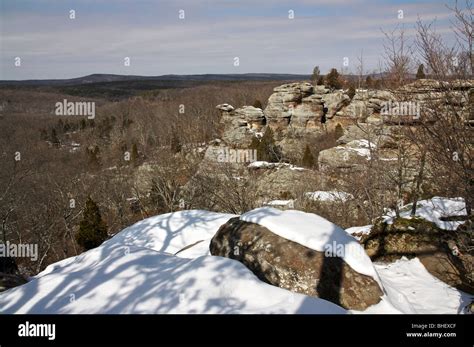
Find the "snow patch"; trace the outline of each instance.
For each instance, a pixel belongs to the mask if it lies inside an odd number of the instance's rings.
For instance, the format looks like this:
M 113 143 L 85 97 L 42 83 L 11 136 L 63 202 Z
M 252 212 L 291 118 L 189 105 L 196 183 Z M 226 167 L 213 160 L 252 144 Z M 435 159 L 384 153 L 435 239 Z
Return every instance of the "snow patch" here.
M 285 167 L 295 171 L 303 171 L 306 169 L 301 167 L 300 167 L 287 163 L 278 163 L 263 161 L 257 161 L 250 163 L 247 168 L 254 169 L 272 169 L 277 168 L 275 169 L 285 168 Z
M 365 235 L 369 234 L 373 225 L 368 225 L 364 226 L 360 226 L 352 227 L 345 229 L 346 232 L 351 235 L 358 240 L 360 240 L 363 235 Z
M 454 198 L 434 197 L 430 199 L 418 201 L 417 205 L 416 216 L 420 217 L 426 220 L 434 223 L 440 228 L 446 230 L 455 230 L 460 225 L 464 223 L 464 221 L 444 221 L 440 218 L 452 216 L 467 215 L 464 199 L 460 197 Z M 400 213 L 400 217 L 411 219 L 411 210 L 412 204 L 409 204 L 402 207 Z M 396 215 L 394 210 L 389 210 L 383 217 L 385 222 L 388 224 L 392 224 Z
M 305 197 L 312 200 L 317 201 L 317 200 L 322 201 L 330 202 L 339 201 L 345 202 L 346 201 L 355 198 L 352 194 L 344 192 L 334 191 L 317 191 L 313 192 L 307 192 L 305 193 Z
M 242 264 L 236 261 L 222 257 L 204 256 L 193 259 L 183 259 L 149 249 L 131 246 L 128 253 L 124 253 L 124 246 L 117 243 L 110 243 L 83 254 L 86 263 L 95 265 L 78 267 L 63 266 L 60 271 L 54 271 L 46 275 L 39 276 L 26 284 L 9 290 L 0 294 L 0 305 L 3 313 L 58 314 L 130 314 L 191 313 L 195 314 L 210 313 L 300 313 L 343 314 L 347 311 L 334 304 L 324 300 L 294 293 L 262 282 Z
M 432 314 L 453 314 L 462 313 L 462 308 L 471 302 L 473 298 L 472 296 L 456 289 L 437 279 L 428 272 L 418 258 L 408 259 L 404 257 L 391 264 L 375 264 L 375 267 L 380 277 L 386 291 L 389 295 L 391 304 L 403 313 Z M 382 308 L 373 306 L 364 312 L 368 313 L 387 313 Z
M 291 199 L 287 200 L 274 200 L 264 203 L 264 205 L 269 206 L 273 206 L 287 208 L 294 208 L 294 204 L 295 200 Z

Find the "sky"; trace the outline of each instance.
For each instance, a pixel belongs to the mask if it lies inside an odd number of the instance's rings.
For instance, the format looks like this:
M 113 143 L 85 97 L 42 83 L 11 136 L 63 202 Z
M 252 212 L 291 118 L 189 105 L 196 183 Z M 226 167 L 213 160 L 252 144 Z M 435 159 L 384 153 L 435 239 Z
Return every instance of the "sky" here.
M 425 21 L 436 20 L 437 32 L 452 40 L 450 20 L 454 17 L 444 4 L 453 5 L 451 0 L 421 0 L 417 1 L 391 0 L 74 0 L 0 0 L 0 80 L 73 78 L 95 73 L 156 76 L 166 74 L 243 73 L 283 73 L 310 74 L 317 64 L 323 73 L 334 67 L 340 70 L 347 61 L 346 72 L 356 72 L 357 56 L 363 55 L 365 72 L 377 72 L 383 53 L 383 30 L 388 31 L 402 25 L 410 36 L 414 34 L 414 25 L 418 16 Z M 75 18 L 71 18 L 71 10 L 75 12 Z

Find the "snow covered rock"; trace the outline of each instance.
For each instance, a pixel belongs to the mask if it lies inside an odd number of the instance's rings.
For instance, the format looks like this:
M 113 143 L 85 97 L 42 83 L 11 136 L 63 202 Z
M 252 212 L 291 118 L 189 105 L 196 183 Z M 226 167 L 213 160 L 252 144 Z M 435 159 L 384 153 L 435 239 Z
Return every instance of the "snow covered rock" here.
M 472 280 L 472 265 L 473 257 L 468 254 L 461 254 L 458 248 L 470 240 L 464 233 L 457 233 L 439 228 L 436 224 L 420 217 L 414 218 L 392 218 L 388 220 L 381 219 L 375 223 L 368 234 L 362 236 L 360 241 L 373 261 L 391 262 L 405 256 L 409 258 L 418 257 L 421 262 L 431 274 L 447 284 L 467 292 L 474 294 L 474 284 Z
M 364 139 L 359 140 L 353 140 L 346 144 L 327 149 L 320 152 L 318 158 L 318 163 L 321 170 L 342 169 L 347 169 L 355 170 L 362 169 L 372 157 L 372 152 L 376 150 L 376 145 Z
M 438 197 L 437 196 L 426 200 L 421 200 L 417 202 L 416 216 L 435 223 L 440 228 L 446 230 L 455 230 L 465 221 L 461 218 L 453 218 L 457 217 L 467 216 L 466 206 L 463 198 L 459 197 L 455 198 Z M 400 209 L 400 217 L 405 218 L 411 218 L 411 214 L 412 204 L 407 204 Z M 395 217 L 395 211 L 390 210 L 383 216 L 384 220 L 387 224 L 392 224 Z
M 221 227 L 211 241 L 210 248 L 211 254 L 238 260 L 244 264 L 261 280 L 292 291 L 329 300 L 345 308 L 362 310 L 379 302 L 383 294 L 377 274 L 369 258 L 357 241 L 342 229 L 321 217 L 316 215 L 293 210 L 281 211 L 271 208 L 260 208 L 246 213 L 240 217 L 233 218 Z
M 337 191 L 317 191 L 313 192 L 306 192 L 305 195 L 306 198 L 314 201 L 333 202 L 344 202 L 348 200 L 354 199 L 353 195 L 349 193 Z

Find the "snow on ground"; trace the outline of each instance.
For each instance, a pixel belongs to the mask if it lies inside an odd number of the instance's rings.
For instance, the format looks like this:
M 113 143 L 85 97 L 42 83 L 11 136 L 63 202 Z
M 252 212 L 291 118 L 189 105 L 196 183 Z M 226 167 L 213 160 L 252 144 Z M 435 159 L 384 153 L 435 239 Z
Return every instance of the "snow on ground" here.
M 344 192 L 334 191 L 316 191 L 314 192 L 307 192 L 305 193 L 305 197 L 312 200 L 316 200 L 329 202 L 340 201 L 344 202 L 348 200 L 355 198 L 352 194 Z
M 431 199 L 418 201 L 416 215 L 434 223 L 441 229 L 450 230 L 454 230 L 464 221 L 442 221 L 441 218 L 445 217 L 463 215 L 467 214 L 465 203 L 463 198 L 458 197 L 458 198 L 432 197 Z M 400 214 L 401 217 L 406 218 L 411 218 L 410 214 L 412 205 L 411 203 L 402 207 Z M 384 216 L 384 221 L 391 225 L 395 216 L 395 211 L 391 210 Z
M 390 264 L 373 264 L 364 252 L 362 257 L 354 257 L 358 252 L 345 252 L 345 261 L 358 272 L 373 276 L 382 284 L 385 292 L 381 302 L 363 311 L 347 311 L 340 307 L 324 300 L 290 292 L 262 282 L 238 261 L 209 255 L 209 242 L 219 227 L 235 215 L 195 210 L 171 213 L 149 218 L 130 226 L 100 246 L 78 256 L 66 259 L 49 266 L 26 284 L 0 293 L 0 313 L 244 313 L 332 313 L 336 314 L 353 313 L 458 313 L 472 300 L 472 296 L 458 291 L 430 275 L 417 258 L 409 260 L 405 258 Z M 268 207 L 254 210 L 242 215 L 241 219 L 261 224 L 281 236 L 320 251 L 325 244 L 333 243 L 361 247 L 351 236 L 335 225 L 319 216 L 296 211 L 281 211 Z M 367 227 L 348 228 L 348 233 L 354 230 Z
M 462 308 L 469 304 L 472 300 L 473 296 L 458 290 L 448 285 L 434 277 L 427 271 L 418 258 L 408 259 L 404 257 L 391 264 L 381 264 L 375 263 L 375 267 L 380 277 L 386 291 L 390 297 L 390 301 L 392 305 L 404 313 L 433 314 L 453 314 L 462 313 Z M 366 313 L 387 313 L 383 304 L 379 304 L 371 307 L 364 312 Z
M 236 261 L 222 257 L 202 256 L 195 259 L 183 259 L 149 249 L 132 246 L 126 251 L 124 246 L 117 243 L 109 243 L 84 254 L 87 262 L 95 265 L 77 268 L 65 266 L 56 271 L 41 275 L 24 285 L 7 291 L 0 295 L 0 312 L 5 313 L 101 313 L 105 314 L 128 313 L 310 313 L 345 314 L 345 310 L 336 305 L 324 300 L 293 293 L 267 284 L 261 281 L 242 264 Z
M 300 167 L 287 163 L 278 163 L 263 161 L 254 161 L 248 165 L 248 168 L 253 169 L 272 169 L 274 168 L 279 169 L 285 167 L 289 168 L 290 170 L 303 171 L 306 169 L 301 167 Z
M 339 246 L 343 247 L 342 257 L 348 265 L 358 272 L 372 277 L 378 281 L 378 277 L 370 259 L 356 239 L 349 235 L 341 228 L 318 215 L 295 210 L 289 210 L 283 211 L 268 207 L 261 207 L 253 210 L 241 215 L 240 219 L 249 222 L 257 223 L 267 228 L 277 235 L 317 251 L 324 252 L 328 250 L 328 246 L 332 247 L 332 251 L 337 251 Z
M 375 150 L 376 149 L 376 145 L 364 139 L 359 139 L 361 140 L 354 140 L 349 142 L 345 145 L 344 146 L 340 146 L 334 147 L 339 150 L 352 151 L 357 153 L 357 155 L 361 156 L 366 157 L 367 161 L 371 159 L 371 151 Z
M 274 200 L 264 203 L 265 206 L 270 206 L 286 208 L 294 208 L 294 204 L 295 200 L 291 199 L 287 200 Z
M 346 232 L 354 237 L 358 240 L 363 236 L 361 235 L 365 235 L 369 234 L 372 227 L 372 225 L 367 225 L 365 226 L 360 226 L 352 227 L 345 229 Z
M 187 258 L 192 258 L 203 255 L 210 255 L 209 250 L 209 244 L 211 239 L 217 231 L 220 226 L 224 224 L 230 219 L 238 216 L 233 214 L 218 213 L 200 210 L 187 210 L 155 216 L 138 222 L 122 231 L 107 242 L 118 243 L 127 245 L 143 247 L 162 252 L 173 254 L 179 252 L 176 256 Z M 183 248 L 194 244 L 196 245 L 183 251 Z
M 172 213 L 149 218 L 127 228 L 100 246 L 78 256 L 66 259 L 49 266 L 26 284 L 0 293 L 0 313 L 211 313 L 299 313 L 344 314 L 347 310 L 327 301 L 291 292 L 262 282 L 243 265 L 237 261 L 221 257 L 209 256 L 209 241 L 221 225 L 234 215 L 193 210 Z M 184 247 L 196 244 L 176 256 L 172 255 Z

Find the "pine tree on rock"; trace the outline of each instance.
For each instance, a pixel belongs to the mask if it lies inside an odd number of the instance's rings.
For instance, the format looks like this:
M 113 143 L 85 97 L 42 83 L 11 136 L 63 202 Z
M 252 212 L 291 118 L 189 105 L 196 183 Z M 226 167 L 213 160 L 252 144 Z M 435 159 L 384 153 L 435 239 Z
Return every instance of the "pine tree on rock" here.
M 101 216 L 100 210 L 97 204 L 89 197 L 86 202 L 86 205 L 83 214 L 83 218 L 79 226 L 79 230 L 76 236 L 76 240 L 78 244 L 86 250 L 88 250 L 97 247 L 103 243 L 108 237 L 107 230 L 107 225 L 103 220 Z
M 356 90 L 354 86 L 352 85 L 351 85 L 348 90 L 347 95 L 350 97 L 351 101 L 354 97 L 356 93 Z
M 328 75 L 326 77 L 326 85 L 333 89 L 341 89 L 342 85 L 340 74 L 338 73 L 337 69 L 333 68 L 332 68 Z
M 254 138 L 250 146 L 251 149 L 255 149 L 257 152 L 257 156 L 258 160 L 263 161 L 272 162 L 276 162 L 280 161 L 281 157 L 281 151 L 279 147 L 275 144 L 273 130 L 268 126 L 265 132 L 261 139 Z
M 417 71 L 416 75 L 416 79 L 424 79 L 426 77 L 424 71 L 424 65 L 422 64 L 420 64 Z
M 311 75 L 311 80 L 313 84 L 313 85 L 317 84 L 319 79 L 320 79 L 320 70 L 319 66 L 315 66 L 313 70 L 312 77 Z

